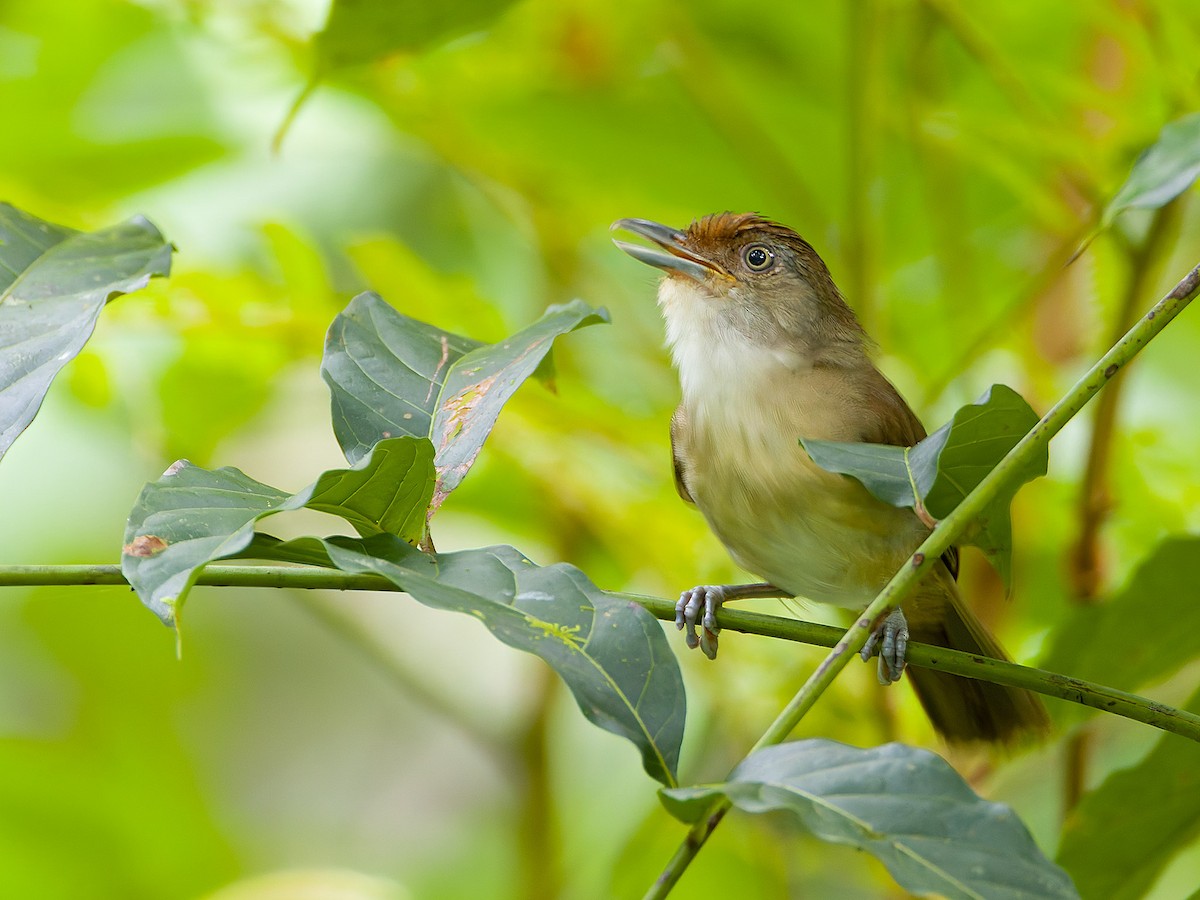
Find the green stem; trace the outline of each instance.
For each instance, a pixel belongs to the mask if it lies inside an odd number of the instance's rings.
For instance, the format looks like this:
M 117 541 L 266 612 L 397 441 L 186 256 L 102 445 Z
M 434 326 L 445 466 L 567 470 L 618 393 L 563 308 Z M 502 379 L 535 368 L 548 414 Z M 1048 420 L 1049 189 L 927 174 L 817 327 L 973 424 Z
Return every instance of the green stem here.
M 1019 479 L 1022 469 L 1037 455 L 1071 418 L 1200 292 L 1200 264 L 1135 324 L 1018 443 L 947 518 L 943 519 L 844 635 L 750 751 L 782 743 L 866 641 L 873 623 L 889 610 L 894 609 L 917 584 L 924 572 L 945 552 L 1006 485 Z M 646 900 L 666 897 L 731 805 L 728 799 L 715 800 L 703 819 L 693 826 L 659 878 L 646 894 Z
M 909 643 L 906 658 L 911 665 L 937 669 L 952 674 L 1018 687 L 1122 716 L 1200 742 L 1200 716 L 1103 685 L 1060 674 L 926 644 Z M 201 572 L 197 583 L 209 586 L 339 590 L 399 591 L 393 583 L 372 574 L 350 574 L 328 569 L 279 566 L 209 565 Z M 834 648 L 847 636 L 840 628 L 791 618 L 723 607 L 719 615 L 721 629 Z M 128 585 L 118 565 L 0 566 L 0 586 L 24 586 Z M 659 620 L 675 621 L 674 600 L 615 592 L 613 596 L 640 604 Z M 497 747 L 505 741 L 500 734 L 479 734 L 482 744 Z M 389 672 L 397 681 L 412 686 L 412 676 Z M 368 647 L 368 656 L 377 656 L 376 651 Z M 347 633 L 347 639 L 361 640 Z

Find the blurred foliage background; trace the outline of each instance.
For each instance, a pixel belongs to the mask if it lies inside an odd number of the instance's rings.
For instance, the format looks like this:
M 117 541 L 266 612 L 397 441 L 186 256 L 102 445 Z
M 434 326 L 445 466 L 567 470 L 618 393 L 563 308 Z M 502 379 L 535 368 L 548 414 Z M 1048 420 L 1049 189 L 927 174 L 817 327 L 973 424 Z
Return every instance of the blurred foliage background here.
M 670 596 L 691 584 L 739 577 L 700 518 L 674 496 L 666 424 L 678 394 L 653 300 L 654 274 L 610 247 L 608 223 L 630 215 L 681 225 L 708 211 L 757 210 L 795 227 L 815 245 L 880 346 L 880 364 L 932 427 L 1000 380 L 1044 411 L 1136 316 L 1197 261 L 1200 215 L 1194 192 L 1155 212 L 1130 212 L 1064 269 L 1137 154 L 1169 120 L 1200 108 L 1200 7 L 1190 0 L 972 4 L 959 0 L 830 0 L 759 7 L 723 0 L 613 4 L 584 0 L 484 0 L 438 5 L 370 0 L 149 0 L 0 1 L 0 197 L 49 220 L 87 229 L 143 212 L 178 246 L 173 277 L 113 305 L 0 471 L 0 564 L 116 561 L 125 517 L 140 487 L 177 458 L 230 466 L 291 491 L 340 461 L 317 368 L 325 327 L 355 292 L 373 288 L 405 313 L 483 340 L 496 340 L 571 296 L 610 307 L 614 322 L 559 342 L 557 393 L 527 385 L 509 407 L 470 477 L 437 520 L 439 550 L 510 541 L 539 562 L 573 561 L 604 587 Z M 684 834 L 663 812 L 630 747 L 588 726 L 541 664 L 497 645 L 475 624 L 389 596 L 305 596 L 199 588 L 185 617 L 181 662 L 172 637 L 125 589 L 7 589 L 0 603 L 0 894 L 43 899 L 292 896 L 476 898 L 639 896 Z M 1017 587 L 1011 604 L 979 556 L 967 554 L 966 589 L 1019 661 L 1035 661 L 1076 607 L 1110 597 L 1164 537 L 1200 530 L 1200 402 L 1194 382 L 1200 316 L 1185 313 L 1125 376 L 1108 426 L 1086 411 L 1051 445 L 1051 475 L 1021 492 L 1014 510 Z M 686 782 L 722 778 L 820 658 L 818 650 L 731 634 L 717 663 L 685 658 L 691 718 L 681 774 Z M 955 759 L 984 794 L 1013 804 L 1052 855 L 1079 794 L 1146 757 L 1159 735 L 1129 721 L 1091 719 L 1055 703 L 1058 734 L 1043 748 L 1004 760 Z M 731 816 L 680 885 L 679 896 L 896 896 L 873 860 L 797 838 L 786 822 Z M 864 745 L 895 739 L 938 746 L 907 688 L 880 691 L 868 666 L 852 666 L 802 730 Z M 1109 896 L 1185 897 L 1200 880 L 1196 825 L 1184 825 L 1154 870 Z M 1195 663 L 1147 685 L 1115 684 L 1181 704 L 1200 681 Z M 1084 852 L 1071 871 L 1101 873 L 1116 860 Z M 287 533 L 324 531 L 315 514 Z

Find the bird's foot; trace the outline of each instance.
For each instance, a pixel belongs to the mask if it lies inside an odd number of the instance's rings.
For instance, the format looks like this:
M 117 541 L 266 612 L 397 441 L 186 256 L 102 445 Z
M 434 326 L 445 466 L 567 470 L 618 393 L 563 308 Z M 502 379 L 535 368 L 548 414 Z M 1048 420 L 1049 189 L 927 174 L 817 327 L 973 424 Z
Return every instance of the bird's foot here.
M 688 648 L 695 649 L 698 645 L 709 659 L 715 659 L 718 647 L 718 634 L 720 629 L 716 620 L 716 613 L 727 598 L 726 585 L 701 585 L 682 592 L 675 608 L 675 623 L 677 628 L 685 631 L 685 637 Z M 697 633 L 699 623 L 701 634 Z
M 860 655 L 864 661 L 868 661 L 879 644 L 878 677 L 880 684 L 887 685 L 900 680 L 906 664 L 905 660 L 909 633 L 906 619 L 901 609 L 895 609 L 877 625 L 862 648 Z

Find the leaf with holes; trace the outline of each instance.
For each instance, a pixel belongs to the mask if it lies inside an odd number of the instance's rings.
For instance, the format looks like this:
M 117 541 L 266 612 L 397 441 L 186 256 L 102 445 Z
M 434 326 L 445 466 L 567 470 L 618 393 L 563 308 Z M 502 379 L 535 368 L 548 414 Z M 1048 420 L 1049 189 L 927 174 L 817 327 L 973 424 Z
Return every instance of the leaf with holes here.
M 54 377 L 82 348 L 91 335 L 102 308 L 115 297 L 143 288 L 151 277 L 169 274 L 172 247 L 152 224 L 141 216 L 89 234 L 46 222 L 0 202 L 0 458 L 34 418 Z
M 1079 896 L 1066 872 L 1047 860 L 1011 808 L 981 799 L 945 761 L 930 752 L 893 743 L 865 750 L 822 739 L 809 739 L 765 748 L 743 760 L 725 783 L 659 791 L 666 809 L 689 825 L 710 814 L 713 801 L 723 796 L 746 813 L 786 811 L 817 838 L 867 851 L 880 860 L 903 889 L 919 896 L 988 900 L 1068 900 Z

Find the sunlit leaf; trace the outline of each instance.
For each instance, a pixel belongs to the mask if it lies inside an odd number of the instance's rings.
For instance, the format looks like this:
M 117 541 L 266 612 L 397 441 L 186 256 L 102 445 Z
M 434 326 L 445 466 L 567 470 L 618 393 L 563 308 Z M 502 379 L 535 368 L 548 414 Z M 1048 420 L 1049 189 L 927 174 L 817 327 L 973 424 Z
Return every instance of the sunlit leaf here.
M 461 482 L 494 424 L 502 406 L 547 357 L 554 338 L 580 327 L 606 321 L 608 314 L 578 300 L 548 309 L 541 319 L 499 343 L 489 345 L 446 332 L 398 313 L 375 293 L 359 294 L 333 322 L 327 338 L 322 373 L 331 390 L 334 431 L 349 461 L 360 459 L 378 440 L 403 434 L 432 439 L 435 446 L 438 483 L 433 502 L 434 509 Z
M 893 506 L 919 508 L 935 519 L 945 519 L 1040 419 L 1017 392 L 1003 385 L 993 385 L 977 402 L 958 409 L 951 421 L 910 449 L 887 445 L 800 440 L 816 464 L 827 470 L 851 476 L 862 482 L 873 495 Z M 981 547 L 1008 584 L 1011 571 L 1011 533 L 1010 504 L 1019 486 L 1046 473 L 1049 453 L 1044 448 L 987 507 L 962 540 Z
M 200 569 L 208 562 L 237 555 L 251 544 L 256 522 L 267 516 L 304 507 L 340 516 L 365 535 L 388 533 L 414 543 L 424 535 L 425 515 L 434 484 L 432 447 L 427 440 L 402 437 L 381 442 L 353 468 L 326 471 L 306 489 L 291 495 L 257 481 L 232 467 L 209 471 L 182 460 L 172 466 L 161 479 L 144 487 L 128 519 L 121 569 L 144 604 L 171 626 Z
M 1196 659 L 1197 642 L 1191 637 L 1200 633 L 1200 549 L 1200 537 L 1189 536 L 1166 539 L 1135 571 L 1128 584 L 1108 602 L 1080 609 L 1054 631 L 1054 638 L 1042 662 L 1043 668 L 1129 690 L 1164 677 Z
M 706 815 L 714 798 L 724 794 L 737 808 L 753 813 L 788 811 L 816 837 L 869 852 L 882 862 L 903 889 L 920 896 L 992 900 L 1079 897 L 1065 872 L 1046 859 L 1011 808 L 981 799 L 944 760 L 927 751 L 894 744 L 863 750 L 827 740 L 811 739 L 770 747 L 756 752 L 739 764 L 726 783 L 660 791 L 665 807 L 687 824 Z
M 513 548 L 503 546 L 434 555 L 423 553 L 391 536 L 381 535 L 361 541 L 345 538 L 301 539 L 272 546 L 269 541 L 256 545 L 256 554 L 289 561 L 326 562 L 345 572 L 377 573 L 425 605 L 467 614 L 480 620 L 501 642 L 541 657 L 564 679 L 584 714 L 591 722 L 636 744 L 646 772 L 665 784 L 674 785 L 687 706 L 680 671 L 658 621 L 637 604 L 613 598 L 591 583 L 581 571 L 564 563 L 540 568 Z
M 1100 227 L 1108 227 L 1119 214 L 1129 208 L 1157 208 L 1165 205 L 1190 187 L 1200 175 L 1200 113 L 1192 113 L 1164 126 L 1157 141 L 1143 152 L 1136 161 L 1128 178 L 1105 208 Z
M 154 276 L 165 276 L 169 273 L 172 248 L 153 225 L 141 216 L 96 232 L 86 233 L 42 221 L 7 204 L 0 203 L 0 458 L 34 418 L 54 377 L 82 348 L 91 335 L 101 310 L 109 300 L 142 287 Z
M 1073 874 L 1083 896 L 1119 900 L 1134 900 L 1145 896 L 1159 874 L 1177 853 L 1191 845 L 1200 834 L 1200 768 L 1196 743 L 1170 733 L 1160 737 L 1153 750 L 1137 764 L 1114 773 L 1084 797 L 1067 822 L 1057 860 Z M 1183 708 L 1200 714 L 1200 692 Z

